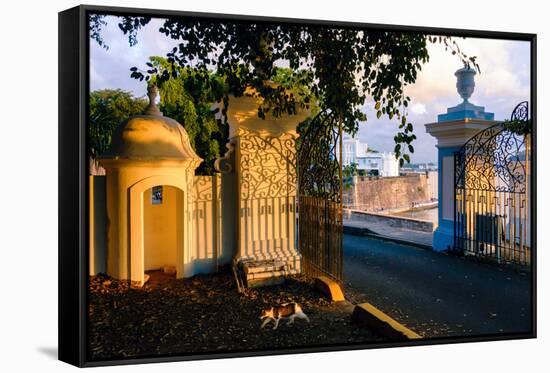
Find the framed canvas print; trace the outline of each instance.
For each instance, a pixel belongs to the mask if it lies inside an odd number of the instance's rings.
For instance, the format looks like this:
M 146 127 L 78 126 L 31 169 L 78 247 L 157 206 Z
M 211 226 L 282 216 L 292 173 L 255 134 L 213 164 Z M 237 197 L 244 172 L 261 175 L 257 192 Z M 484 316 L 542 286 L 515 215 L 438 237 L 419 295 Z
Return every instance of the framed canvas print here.
M 536 263 L 536 35 L 528 34 L 197 13 L 144 9 L 80 6 L 59 13 L 59 358 L 73 365 L 88 366 L 499 340 L 536 337 Z

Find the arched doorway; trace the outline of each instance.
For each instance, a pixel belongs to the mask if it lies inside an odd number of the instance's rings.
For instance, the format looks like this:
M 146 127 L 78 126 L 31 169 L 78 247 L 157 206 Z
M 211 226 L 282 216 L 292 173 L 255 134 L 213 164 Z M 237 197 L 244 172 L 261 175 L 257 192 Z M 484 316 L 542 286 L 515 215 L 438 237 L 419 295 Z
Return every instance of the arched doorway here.
M 130 275 L 133 283 L 140 286 L 144 284 L 146 279 L 145 272 L 160 269 L 166 265 L 175 267 L 177 279 L 184 276 L 185 253 L 188 255 L 190 233 L 184 218 L 187 212 L 187 195 L 183 192 L 186 185 L 183 180 L 173 175 L 152 176 L 135 184 L 130 189 Z
M 178 238 L 183 236 L 183 226 L 180 220 L 183 197 L 183 192 L 179 189 L 170 185 L 156 185 L 144 191 L 142 196 L 143 216 L 143 245 L 145 281 L 149 275 L 158 277 L 154 280 L 161 280 L 166 277 L 175 276 L 177 264 L 177 254 L 178 248 L 181 244 Z

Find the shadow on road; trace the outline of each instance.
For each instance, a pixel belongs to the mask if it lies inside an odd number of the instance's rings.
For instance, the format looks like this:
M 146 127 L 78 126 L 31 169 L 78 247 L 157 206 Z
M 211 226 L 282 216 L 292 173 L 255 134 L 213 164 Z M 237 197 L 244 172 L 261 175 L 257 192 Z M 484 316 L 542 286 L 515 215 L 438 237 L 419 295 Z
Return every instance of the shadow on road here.
M 532 327 L 531 318 L 531 273 L 489 263 L 482 263 L 462 257 L 451 256 L 431 251 L 371 238 L 344 235 L 344 271 L 347 294 L 355 304 L 368 301 L 395 319 L 426 337 L 439 337 L 512 333 L 529 333 Z

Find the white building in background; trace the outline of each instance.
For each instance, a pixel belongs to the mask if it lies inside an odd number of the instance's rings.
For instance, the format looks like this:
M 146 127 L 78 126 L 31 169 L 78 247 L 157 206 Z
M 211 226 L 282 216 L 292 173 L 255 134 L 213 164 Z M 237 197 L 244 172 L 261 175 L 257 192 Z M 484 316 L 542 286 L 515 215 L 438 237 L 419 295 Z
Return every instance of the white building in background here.
M 349 138 L 344 138 L 342 144 L 342 165 L 346 166 L 356 162 L 358 170 L 363 171 L 368 175 L 385 177 L 394 176 L 399 176 L 399 165 L 398 161 L 395 157 L 395 153 L 391 152 L 376 152 L 368 151 L 368 144 L 361 142 L 357 139 Z

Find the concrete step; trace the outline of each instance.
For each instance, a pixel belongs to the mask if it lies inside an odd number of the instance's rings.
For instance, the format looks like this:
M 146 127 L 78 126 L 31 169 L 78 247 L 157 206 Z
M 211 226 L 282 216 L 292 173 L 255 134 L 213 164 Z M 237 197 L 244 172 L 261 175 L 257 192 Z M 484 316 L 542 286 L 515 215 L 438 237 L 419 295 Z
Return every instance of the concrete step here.
M 269 259 L 267 260 L 256 260 L 248 258 L 241 261 L 239 265 L 242 271 L 246 286 L 251 287 L 267 286 L 271 285 L 280 284 L 284 282 L 286 276 L 298 273 L 298 271 L 294 269 L 290 269 L 285 261 Z
M 254 261 L 248 262 L 243 264 L 243 269 L 244 273 L 249 274 L 259 273 L 263 272 L 278 271 L 284 270 L 285 266 L 285 262 L 276 260 L 271 261 Z
M 294 270 L 290 269 L 292 270 L 277 270 L 260 272 L 254 273 L 250 273 L 246 275 L 247 280 L 254 279 L 259 279 L 273 277 L 280 277 L 280 276 L 284 277 L 290 275 L 296 274 L 298 270 Z
M 268 271 L 253 273 L 248 273 L 246 276 L 247 280 L 254 279 L 261 279 L 273 277 L 283 277 L 287 274 L 285 270 L 270 270 L 272 271 Z
M 273 252 L 265 253 L 259 252 L 255 252 L 245 256 L 241 257 L 240 260 L 241 262 L 252 261 L 276 261 L 286 263 L 292 262 L 301 259 L 301 254 L 294 252 Z
M 279 276 L 281 277 L 272 277 L 261 279 L 255 279 L 247 280 L 247 287 L 252 288 L 267 286 L 279 285 L 283 283 L 284 283 L 284 276 Z

